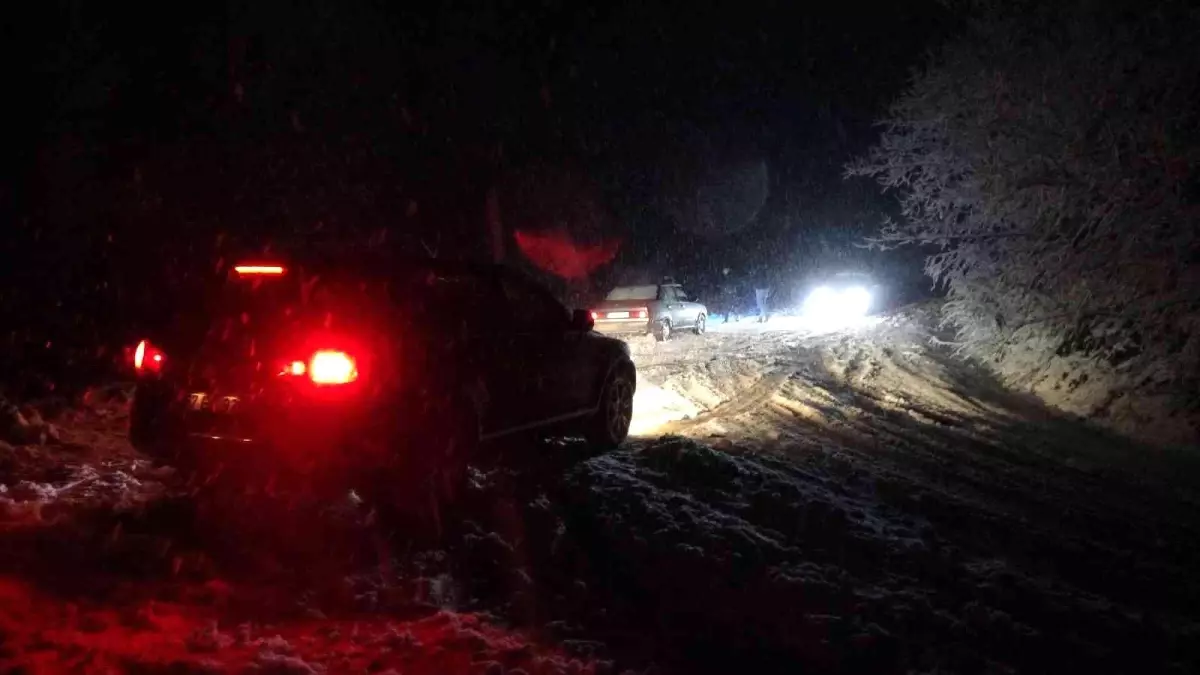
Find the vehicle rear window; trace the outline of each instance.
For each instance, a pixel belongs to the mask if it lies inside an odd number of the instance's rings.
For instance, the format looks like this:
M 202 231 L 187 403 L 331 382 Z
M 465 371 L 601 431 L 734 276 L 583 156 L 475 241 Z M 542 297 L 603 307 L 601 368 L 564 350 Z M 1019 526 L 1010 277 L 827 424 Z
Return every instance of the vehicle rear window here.
M 295 270 L 279 277 L 243 278 L 232 276 L 223 283 L 207 315 L 219 322 L 229 321 L 249 327 L 255 332 L 262 328 L 285 328 L 298 322 L 332 324 L 356 323 L 366 318 L 384 295 L 383 284 L 349 276 L 308 274 Z
M 467 322 L 487 322 L 500 310 L 504 301 L 494 280 L 488 276 L 460 270 L 441 270 L 415 266 L 368 273 L 324 270 L 308 272 L 298 269 L 289 270 L 288 275 L 250 279 L 232 277 L 225 282 L 208 314 L 212 318 L 227 319 L 249 326 L 288 326 L 295 322 L 322 323 L 328 327 L 377 322 L 389 315 L 438 327 L 451 327 Z
M 499 311 L 501 302 L 499 292 L 492 280 L 484 276 L 468 273 L 433 271 L 423 271 L 419 273 L 399 276 L 391 284 L 390 291 L 394 304 L 435 323 L 460 321 L 464 319 L 486 321 Z
M 615 301 L 626 300 L 652 300 L 657 299 L 658 289 L 657 285 L 644 285 L 642 286 L 624 286 L 613 289 L 608 295 L 606 299 Z
M 266 310 L 272 310 L 297 304 L 301 299 L 302 282 L 293 274 L 276 278 L 272 277 L 245 279 L 232 276 L 224 282 L 215 299 L 216 304 L 212 309 L 214 314 L 239 314 L 246 312 L 253 314 Z

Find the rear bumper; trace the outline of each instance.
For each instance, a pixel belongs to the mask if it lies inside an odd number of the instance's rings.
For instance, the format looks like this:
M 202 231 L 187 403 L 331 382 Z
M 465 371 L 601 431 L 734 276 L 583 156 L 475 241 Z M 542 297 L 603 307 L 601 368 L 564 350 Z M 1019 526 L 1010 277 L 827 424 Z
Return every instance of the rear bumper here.
M 609 335 L 632 335 L 645 334 L 650 332 L 650 321 L 647 319 L 600 319 L 594 321 L 594 329 L 598 332 Z
M 199 412 L 193 410 L 187 396 L 181 396 L 164 382 L 140 383 L 135 393 L 131 413 L 130 440 L 134 447 L 158 461 L 179 467 L 196 468 L 220 465 L 242 465 L 245 469 L 258 472 L 279 468 L 320 464 L 340 464 L 347 460 L 366 459 L 355 455 L 367 452 L 365 440 L 372 420 L 369 402 L 360 399 L 303 401 L 287 405 L 260 405 L 248 407 L 244 414 Z

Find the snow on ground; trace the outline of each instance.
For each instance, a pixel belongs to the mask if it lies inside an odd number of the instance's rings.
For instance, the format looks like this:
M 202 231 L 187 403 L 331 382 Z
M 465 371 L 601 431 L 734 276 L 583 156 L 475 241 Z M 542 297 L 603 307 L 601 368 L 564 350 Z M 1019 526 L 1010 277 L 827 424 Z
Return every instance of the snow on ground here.
M 452 582 L 443 574 L 439 550 L 405 559 L 387 553 L 364 560 L 350 558 L 383 540 L 337 509 L 289 514 L 257 509 L 251 514 L 225 514 L 221 521 L 201 520 L 172 484 L 170 467 L 153 467 L 124 442 L 128 392 L 120 387 L 93 395 L 77 408 L 60 412 L 61 441 L 15 446 L 0 442 L 0 672 L 177 673 L 531 673 L 603 672 L 607 662 L 540 645 L 530 634 L 502 626 L 486 614 L 456 610 Z M 347 556 L 324 555 L 324 548 L 338 549 Z
M 67 603 L 8 576 L 0 579 L 0 604 L 5 607 L 0 624 L 6 640 L 6 653 L 0 659 L 0 664 L 33 673 L 213 673 L 236 672 L 302 675 L 317 673 L 442 673 L 567 672 L 574 661 L 568 657 L 542 656 L 525 640 L 492 627 L 480 616 L 443 611 L 412 619 L 377 616 L 355 617 L 326 617 L 315 611 L 308 616 L 276 621 L 240 621 L 237 613 L 226 608 L 229 589 L 214 585 L 182 601 L 162 600 L 125 601 L 115 607 L 110 600 Z
M 707 332 L 712 333 L 724 334 L 731 333 L 769 333 L 784 332 L 817 335 L 849 330 L 859 330 L 879 324 L 883 320 L 880 316 L 857 317 L 821 318 L 804 315 L 797 311 L 785 311 L 771 314 L 766 322 L 759 322 L 756 317 L 739 317 L 728 319 L 725 315 L 715 314 L 710 317 L 707 324 Z
M 786 350 L 798 348 L 802 342 L 840 331 L 866 331 L 880 322 L 879 318 L 864 318 L 837 326 L 790 315 L 773 316 L 764 324 L 750 318 L 727 322 L 719 315 L 713 317 L 704 336 L 682 333 L 666 343 L 659 343 L 649 336 L 630 339 L 628 343 L 638 368 L 639 378 L 631 433 L 637 437 L 668 431 L 671 422 L 690 419 L 744 391 L 774 370 L 774 365 Z
M 1008 392 L 984 369 L 929 347 L 927 330 L 911 321 L 890 319 L 825 333 L 745 327 L 700 339 L 685 335 L 675 344 L 639 343 L 632 348 L 639 365 L 639 394 L 650 392 L 650 400 L 672 399 L 670 411 L 636 401 L 635 418 L 643 435 L 676 434 L 688 440 L 647 442 L 625 470 L 604 473 L 620 484 L 588 490 L 589 496 L 614 495 L 596 509 L 622 514 L 601 529 L 614 532 L 612 546 L 631 540 L 659 549 L 662 589 L 675 587 L 681 603 L 691 588 L 722 588 L 732 568 L 716 566 L 704 580 L 689 578 L 667 562 L 680 556 L 667 533 L 694 528 L 727 541 L 688 535 L 709 562 L 732 541 L 745 542 L 735 550 L 756 560 L 751 578 L 710 606 L 716 631 L 751 626 L 751 646 L 763 635 L 779 631 L 777 646 L 823 630 L 819 649 L 797 644 L 785 652 L 794 660 L 833 670 L 910 668 L 951 670 L 1079 670 L 1151 672 L 1195 666 L 1199 586 L 1188 570 L 1197 560 L 1199 466 L 1194 458 L 1129 442 L 1048 409 L 1032 397 Z M 831 636 L 864 635 L 864 616 L 874 623 L 871 645 L 888 645 L 871 666 L 841 660 L 866 654 Z M 827 571 L 799 577 L 793 590 L 763 559 L 833 565 Z M 676 461 L 652 467 L 666 472 L 639 485 L 628 478 L 647 474 L 649 458 L 664 451 Z M 816 588 L 817 606 L 804 609 Z M 814 518 L 830 526 L 811 530 Z
M 920 322 L 893 318 L 822 332 L 773 322 L 630 343 L 639 371 L 634 440 L 617 452 L 591 457 L 569 441 L 515 447 L 504 465 L 480 465 L 459 519 L 441 546 L 417 547 L 344 504 L 290 517 L 261 508 L 250 517 L 198 521 L 172 487 L 170 470 L 151 468 L 121 441 L 122 396 L 107 394 L 52 415 L 62 440 L 0 447 L 0 668 L 27 672 L 343 672 L 550 673 L 647 671 L 671 673 L 784 672 L 1195 672 L 1200 662 L 1200 585 L 1192 573 L 1200 559 L 1197 461 L 1185 455 L 1138 446 L 1001 388 L 985 370 L 931 348 Z

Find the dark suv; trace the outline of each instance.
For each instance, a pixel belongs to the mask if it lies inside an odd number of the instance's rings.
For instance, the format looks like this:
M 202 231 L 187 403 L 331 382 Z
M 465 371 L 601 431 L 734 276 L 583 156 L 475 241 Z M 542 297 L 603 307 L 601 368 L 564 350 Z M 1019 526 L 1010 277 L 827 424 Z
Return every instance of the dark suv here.
M 582 437 L 595 447 L 612 448 L 627 438 L 636 377 L 626 344 L 597 334 L 587 311 L 569 312 L 535 281 L 502 266 L 433 260 L 339 263 L 291 260 L 239 265 L 144 337 L 130 353 L 138 378 L 131 416 L 131 440 L 138 449 L 196 479 L 231 471 L 262 477 L 280 470 L 344 477 L 344 471 L 399 486 L 404 481 L 436 477 L 451 480 L 464 476 L 470 453 L 495 439 L 527 432 Z

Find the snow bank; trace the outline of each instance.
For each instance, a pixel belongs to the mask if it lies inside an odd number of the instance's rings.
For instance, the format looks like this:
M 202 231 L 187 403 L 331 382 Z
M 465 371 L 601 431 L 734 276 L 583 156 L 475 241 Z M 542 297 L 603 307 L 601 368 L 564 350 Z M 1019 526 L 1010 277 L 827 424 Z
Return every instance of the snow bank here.
M 1051 340 L 1043 335 L 1019 340 L 987 350 L 976 350 L 962 356 L 977 360 L 997 376 L 1003 384 L 1015 391 L 1030 393 L 1054 408 L 1141 441 L 1159 445 L 1172 445 L 1194 448 L 1200 445 L 1200 382 L 1194 374 L 1178 372 L 1176 365 L 1166 360 L 1150 364 L 1134 359 L 1114 366 L 1078 351 L 1064 352 L 1061 340 Z M 948 342 L 953 340 L 952 331 L 938 328 L 942 318 L 942 301 L 928 301 L 899 309 L 885 319 L 884 324 L 894 327 L 909 327 Z
M 1175 364 L 1165 359 L 1151 364 L 1135 358 L 1115 366 L 1079 351 L 1064 351 L 1061 340 L 1052 340 L 1042 335 L 1018 340 L 986 350 L 976 350 L 964 355 L 974 358 L 996 374 L 1003 384 L 1016 391 L 1031 393 L 1054 408 L 1144 442 L 1193 448 L 1200 447 L 1200 384 L 1195 374 L 1179 372 Z M 939 333 L 937 327 L 942 319 L 940 301 L 932 301 L 900 309 L 885 321 L 892 326 L 908 325 L 931 334 Z M 953 337 L 944 329 L 939 337 L 948 341 Z
M 125 437 L 131 390 L 125 382 L 89 389 L 74 405 L 59 399 L 48 399 L 20 405 L 0 401 L 0 430 L 7 429 L 0 443 L 0 527 L 47 524 L 87 510 L 103 509 L 130 510 L 161 498 L 171 472 L 170 468 L 155 468 L 131 449 Z
M 1172 363 L 1163 362 L 1147 369 L 1143 363 L 1137 372 L 1132 371 L 1129 364 L 1113 366 L 1077 353 L 1062 355 L 1056 352 L 1058 345 L 1027 342 L 1009 345 L 995 353 L 982 355 L 1009 386 L 1032 393 L 1050 405 L 1138 439 L 1157 444 L 1200 447 L 1200 381 L 1194 381 L 1194 375 L 1178 372 Z
M 155 468 L 126 448 L 124 453 L 83 453 L 73 448 L 50 448 L 38 446 L 0 446 L 0 526 L 36 525 L 47 524 L 86 511 L 98 509 L 124 511 L 141 507 L 161 497 L 166 491 L 165 483 L 172 472 L 169 468 Z
M 0 442 L 19 445 L 28 444 L 55 444 L 61 441 L 59 427 L 44 420 L 40 412 L 32 406 L 19 406 L 0 400 Z

